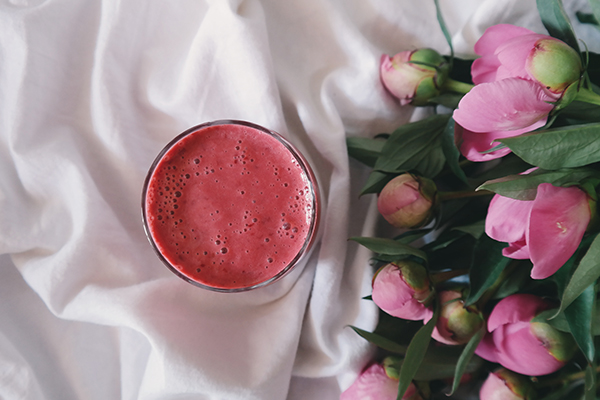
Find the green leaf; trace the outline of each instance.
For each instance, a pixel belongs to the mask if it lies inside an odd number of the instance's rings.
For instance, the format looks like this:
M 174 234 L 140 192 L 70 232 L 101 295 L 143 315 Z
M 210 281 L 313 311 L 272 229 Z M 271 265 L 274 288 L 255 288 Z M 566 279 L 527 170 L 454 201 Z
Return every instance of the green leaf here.
M 586 24 L 590 24 L 595 26 L 599 25 L 597 20 L 594 15 L 594 14 L 585 13 L 578 11 L 576 13 L 577 20 L 581 23 Z
M 397 174 L 393 174 L 385 173 L 377 171 L 372 171 L 367 180 L 360 194 L 361 195 L 369 194 L 374 193 L 379 193 L 389 181 L 393 179 Z
M 600 276 L 600 235 L 596 235 L 593 240 L 589 248 L 581 260 L 563 291 L 559 312 L 563 311 L 576 299 L 580 296 L 589 285 L 597 280 Z M 577 252 L 573 257 L 573 258 L 577 256 Z
M 530 274 L 531 268 L 527 268 L 523 265 L 516 268 L 504 279 L 497 289 L 491 299 L 501 299 L 510 295 L 517 293 L 531 281 Z
M 346 141 L 349 156 L 359 161 L 368 166 L 373 167 L 385 144 L 385 140 L 357 137 L 348 137 Z
M 470 285 L 470 291 L 464 305 L 468 306 L 474 304 L 483 294 L 488 289 L 494 284 L 511 260 L 502 255 L 502 249 L 506 247 L 506 243 L 499 242 L 483 234 L 476 244 L 472 257 L 472 261 L 469 273 Z
M 576 50 L 579 51 L 579 45 L 570 21 L 563 7 L 561 0 L 536 0 L 537 8 L 543 23 L 550 35 L 558 39 L 563 41 Z
M 600 122 L 600 108 L 598 105 L 577 101 L 573 101 L 560 112 L 556 123 L 560 123 L 561 119 L 565 119 L 567 121 L 562 125 L 576 125 L 581 124 L 584 122 L 588 123 L 591 122 Z
M 439 316 L 439 308 L 436 307 L 436 309 L 431 319 L 422 327 L 416 333 L 408 346 L 406 354 L 399 373 L 399 386 L 397 399 L 401 400 L 413 379 L 428 349 L 432 333 Z
M 454 139 L 454 130 L 455 124 L 454 120 L 450 118 L 442 134 L 442 149 L 448 165 L 451 171 L 463 182 L 468 185 L 468 181 L 466 176 L 464 172 L 461 168 L 459 164 L 460 153 L 455 144 Z
M 592 12 L 596 21 L 596 23 L 597 25 L 599 21 L 600 23 L 600 1 L 598 0 L 588 0 L 588 2 L 591 7 Z
M 413 379 L 417 381 L 427 381 L 453 378 L 455 374 L 457 364 L 460 357 L 464 350 L 461 346 L 429 346 L 429 347 Z M 465 365 L 465 373 L 472 373 L 478 370 L 484 362 L 481 358 L 476 356 L 471 358 L 469 362 Z
M 564 314 L 568 323 L 570 332 L 571 332 L 576 342 L 590 364 L 594 360 L 595 352 L 592 330 L 592 324 L 595 302 L 595 295 L 594 284 L 593 282 L 565 309 Z
M 389 339 L 375 333 L 369 332 L 353 326 L 350 326 L 356 333 L 371 343 L 382 349 L 398 354 L 405 354 L 407 350 L 407 346 L 401 345 Z
M 472 337 L 464 348 L 458 361 L 456 367 L 452 386 L 451 391 L 449 395 L 453 395 L 458 388 L 462 377 L 473 356 L 476 349 L 480 342 L 483 338 L 486 332 L 485 326 Z
M 551 309 L 542 312 L 532 319 L 532 322 L 542 322 L 546 323 L 550 325 L 556 329 L 562 332 L 571 333 L 570 327 L 564 312 L 562 312 L 555 316 L 557 309 Z
M 589 168 L 582 167 L 582 168 L 551 170 L 538 169 L 528 174 L 522 175 L 511 175 L 488 181 L 479 186 L 476 190 L 487 190 L 509 198 L 526 201 L 535 199 L 538 185 L 542 183 L 549 183 L 555 186 L 567 186 L 579 183 L 584 180 L 599 174 L 596 170 Z
M 483 234 L 485 230 L 485 220 L 481 220 L 471 224 L 463 226 L 458 226 L 451 229 L 460 232 L 466 233 L 472 236 L 476 239 L 480 239 Z
M 434 252 L 446 248 L 456 241 L 462 238 L 466 233 L 452 230 L 446 230 L 437 238 L 433 241 L 420 248 L 427 252 Z
M 409 255 L 418 257 L 424 260 L 428 259 L 426 253 L 421 250 L 406 244 L 387 238 L 365 237 L 352 237 L 350 239 L 366 247 L 373 252 L 393 256 L 400 256 Z
M 398 241 L 405 244 L 409 244 L 421 238 L 431 232 L 431 229 L 420 229 L 418 230 L 410 230 L 401 234 L 394 238 L 394 240 Z
M 441 137 L 450 116 L 446 115 L 435 114 L 423 120 L 403 125 L 393 132 L 387 140 L 386 144 L 374 167 L 379 172 L 398 174 L 405 171 L 414 171 L 423 176 L 431 178 L 437 175 L 443 169 L 445 158 L 441 146 Z
M 525 161 L 533 165 L 549 170 L 554 170 L 564 168 L 573 168 L 583 166 L 600 161 L 600 123 L 591 123 L 593 124 L 575 125 L 530 133 L 510 138 L 498 139 L 516 154 Z

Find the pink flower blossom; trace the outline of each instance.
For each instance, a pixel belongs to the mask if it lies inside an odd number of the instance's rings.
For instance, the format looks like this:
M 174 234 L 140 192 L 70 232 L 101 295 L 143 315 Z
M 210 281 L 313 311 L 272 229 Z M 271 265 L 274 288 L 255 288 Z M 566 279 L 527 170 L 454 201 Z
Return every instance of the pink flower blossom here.
M 482 56 L 473 62 L 471 73 L 475 87 L 463 97 L 453 115 L 454 119 L 461 129 L 457 129 L 457 143 L 464 156 L 473 161 L 483 161 L 504 156 L 510 151 L 506 149 L 488 152 L 498 144 L 495 140 L 502 138 L 511 137 L 535 130 L 545 125 L 548 116 L 568 88 L 579 81 L 582 71 L 581 60 L 578 53 L 563 42 L 549 36 L 537 34 L 527 29 L 511 25 L 501 24 L 490 27 L 475 45 L 475 52 Z
M 504 256 L 515 259 L 530 259 L 533 264 L 531 277 L 535 279 L 544 279 L 555 273 L 574 253 L 578 247 L 586 230 L 591 218 L 591 213 L 587 194 L 577 187 L 556 187 L 548 183 L 543 183 L 538 186 L 535 201 L 522 201 L 498 195 L 494 196 L 489 206 L 485 230 L 488 236 L 496 240 L 509 243 L 508 247 L 502 250 Z
M 431 180 L 408 173 L 396 177 L 386 184 L 382 191 L 379 193 L 377 205 L 380 213 L 390 224 L 398 228 L 416 228 L 424 226 L 431 221 L 434 215 L 434 208 L 436 199 L 437 191 L 436 185 Z
M 416 105 L 426 105 L 429 99 L 439 94 L 440 88 L 448 74 L 449 65 L 441 55 L 434 50 L 425 48 L 412 51 L 401 52 L 392 57 L 383 54 L 380 63 L 380 75 L 382 83 L 393 96 L 399 99 L 401 105 L 411 104 Z
M 525 377 L 503 368 L 500 368 L 489 374 L 481 388 L 479 395 L 481 400 L 530 400 L 535 397 L 535 393 L 529 380 Z
M 476 354 L 489 361 L 498 363 L 510 370 L 521 374 L 536 376 L 550 374 L 563 367 L 568 360 L 574 355 L 576 348 L 575 342 L 571 336 L 557 330 L 547 323 L 541 322 L 532 322 L 532 319 L 543 311 L 553 308 L 553 304 L 543 298 L 529 294 L 515 294 L 502 299 L 494 308 L 488 320 L 487 327 L 489 333 L 484 338 L 476 350 Z
M 341 394 L 340 400 L 396 400 L 398 393 L 399 381 L 391 378 L 387 376 L 385 369 L 381 364 L 373 364 L 361 373 L 361 374 L 351 386 Z M 404 400 L 420 400 L 422 399 L 413 383 L 411 383 L 402 398 Z
M 431 292 L 430 282 L 425 267 L 415 262 L 409 261 L 401 261 L 388 264 L 377 272 L 373 280 L 372 300 L 385 312 L 396 317 L 409 320 L 421 320 L 427 318 L 431 318 L 432 311 L 425 303 Z

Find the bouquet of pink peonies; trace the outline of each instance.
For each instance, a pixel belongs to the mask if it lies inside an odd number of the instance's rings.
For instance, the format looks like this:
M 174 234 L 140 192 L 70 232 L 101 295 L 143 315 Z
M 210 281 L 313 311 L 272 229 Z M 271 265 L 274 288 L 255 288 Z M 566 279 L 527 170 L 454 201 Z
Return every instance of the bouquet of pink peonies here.
M 481 399 L 596 399 L 599 368 L 596 347 L 600 338 L 600 310 L 597 306 L 600 271 L 600 243 L 597 200 L 600 187 L 600 56 L 581 48 L 559 0 L 538 0 L 538 10 L 549 35 L 506 24 L 489 27 L 473 48 L 479 56 L 474 62 L 443 55 L 427 48 L 381 57 L 381 80 L 388 91 L 403 106 L 431 107 L 431 117 L 401 126 L 393 132 L 369 138 L 348 138 L 348 154 L 372 169 L 361 194 L 376 194 L 378 209 L 385 221 L 399 230 L 394 237 L 355 237 L 351 239 L 374 252 L 372 294 L 364 300 L 373 301 L 381 310 L 381 319 L 374 333 L 352 327 L 361 336 L 378 347 L 377 356 L 342 395 L 343 400 L 429 399 L 454 397 L 461 390 L 478 392 Z M 580 14 L 579 18 L 600 27 L 600 4 L 593 2 L 595 14 Z M 450 40 L 438 7 L 438 20 L 452 50 Z

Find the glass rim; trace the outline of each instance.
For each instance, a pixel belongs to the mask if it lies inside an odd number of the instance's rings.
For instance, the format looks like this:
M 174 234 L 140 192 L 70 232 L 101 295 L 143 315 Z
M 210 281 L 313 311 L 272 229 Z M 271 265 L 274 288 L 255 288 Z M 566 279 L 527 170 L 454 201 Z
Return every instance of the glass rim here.
M 169 268 L 176 276 L 193 285 L 201 288 L 217 292 L 228 293 L 244 292 L 263 287 L 275 282 L 287 275 L 307 254 L 316 240 L 320 222 L 320 196 L 319 187 L 316 176 L 307 160 L 298 149 L 279 133 L 254 123 L 242 120 L 230 119 L 220 119 L 199 124 L 191 127 L 179 134 L 166 144 L 156 156 L 149 168 L 144 181 L 142 192 L 141 207 L 144 232 L 154 251 L 163 264 Z M 149 185 L 156 168 L 166 153 L 185 137 L 205 128 L 220 125 L 239 125 L 249 127 L 269 135 L 279 141 L 290 153 L 298 163 L 307 179 L 312 198 L 310 213 L 311 219 L 309 229 L 303 245 L 294 258 L 280 271 L 269 279 L 247 286 L 228 288 L 215 287 L 198 282 L 179 271 L 160 251 L 150 231 L 147 215 L 146 202 Z

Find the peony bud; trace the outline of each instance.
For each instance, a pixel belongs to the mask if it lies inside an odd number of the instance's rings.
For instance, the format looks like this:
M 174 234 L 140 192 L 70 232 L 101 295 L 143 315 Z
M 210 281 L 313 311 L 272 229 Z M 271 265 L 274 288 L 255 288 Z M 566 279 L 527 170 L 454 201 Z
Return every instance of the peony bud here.
M 532 78 L 536 80 L 548 90 L 554 93 L 562 93 L 571 85 L 579 81 L 583 70 L 580 56 L 576 51 L 565 43 L 557 39 L 551 37 L 547 37 L 538 40 L 533 44 L 533 48 L 527 57 L 526 64 L 526 69 Z
M 380 269 L 375 275 L 373 279 L 373 286 L 372 299 L 383 311 L 395 317 L 410 320 L 422 320 L 426 318 L 431 318 L 432 312 L 425 303 L 431 294 L 431 286 L 427 272 L 424 266 L 412 261 L 404 260 L 388 264 Z
M 480 400 L 530 400 L 535 398 L 535 392 L 531 383 L 526 377 L 513 372 L 504 368 L 500 368 L 489 375 L 480 390 Z
M 439 318 L 432 334 L 432 337 L 439 342 L 450 345 L 455 345 L 466 344 L 484 325 L 485 321 L 481 312 L 473 305 L 465 307 L 462 292 L 459 290 L 447 290 L 439 293 L 438 297 L 441 309 Z
M 361 373 L 361 374 L 351 386 L 340 395 L 340 400 L 396 400 L 397 398 L 399 383 L 398 379 L 391 378 L 386 374 L 386 370 L 381 364 L 373 364 Z M 401 400 L 423 400 L 413 383 L 411 383 Z
M 514 294 L 503 299 L 495 306 L 488 320 L 488 334 L 477 347 L 476 354 L 489 361 L 499 363 L 504 367 L 520 374 L 535 376 L 550 374 L 562 368 L 569 359 L 575 354 L 577 347 L 573 338 L 568 334 L 557 330 L 546 322 L 532 322 L 532 319 L 544 311 L 553 308 L 552 303 L 540 297 L 529 294 Z
M 405 173 L 396 177 L 386 184 L 386 185 L 380 193 L 378 199 L 378 209 L 382 216 L 392 225 L 398 228 L 406 228 L 411 229 L 421 227 L 429 223 L 433 219 L 437 195 L 437 188 L 434 182 L 429 179 L 408 173 Z
M 417 50 L 400 52 L 393 57 L 386 55 L 381 56 L 380 69 L 381 80 L 388 91 L 400 100 L 401 105 L 412 104 L 418 106 L 427 105 L 428 100 L 438 95 L 441 87 L 447 78 L 449 71 L 449 64 L 439 53 L 431 49 L 426 48 Z

